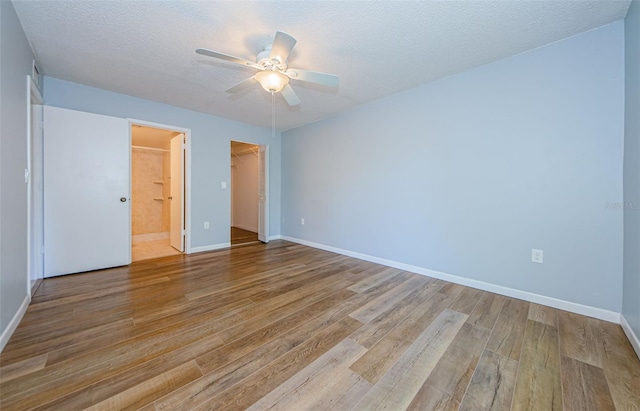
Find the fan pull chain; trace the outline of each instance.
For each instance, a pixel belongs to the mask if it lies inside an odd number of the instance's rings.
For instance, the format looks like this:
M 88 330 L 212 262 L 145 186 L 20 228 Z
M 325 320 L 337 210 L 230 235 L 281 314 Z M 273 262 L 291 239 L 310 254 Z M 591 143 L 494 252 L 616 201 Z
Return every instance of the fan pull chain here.
M 274 91 L 271 91 L 272 99 L 272 138 L 275 138 L 275 95 Z

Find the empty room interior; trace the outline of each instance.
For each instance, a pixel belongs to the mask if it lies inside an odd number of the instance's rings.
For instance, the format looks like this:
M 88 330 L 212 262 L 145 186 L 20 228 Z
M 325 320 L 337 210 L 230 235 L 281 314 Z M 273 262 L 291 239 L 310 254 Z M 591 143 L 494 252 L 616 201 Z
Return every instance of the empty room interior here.
M 640 410 L 640 0 L 528 1 L 307 1 L 303 2 L 0 0 L 0 410 L 98 410 Z

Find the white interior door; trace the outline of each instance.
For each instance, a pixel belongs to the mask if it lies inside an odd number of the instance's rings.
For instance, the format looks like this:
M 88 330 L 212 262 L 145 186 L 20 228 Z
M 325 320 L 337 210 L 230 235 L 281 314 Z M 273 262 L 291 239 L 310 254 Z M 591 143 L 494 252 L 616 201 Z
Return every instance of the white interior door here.
M 170 156 L 170 177 L 171 182 L 170 193 L 170 242 L 171 246 L 183 253 L 184 251 L 184 179 L 184 134 L 181 134 L 171 139 Z
M 269 240 L 268 230 L 269 232 L 268 217 L 269 213 L 268 206 L 268 151 L 266 145 L 259 145 L 258 168 L 259 172 L 258 209 L 258 239 L 266 244 Z
M 44 106 L 44 216 L 45 276 L 48 277 L 130 264 L 130 134 L 128 120 L 53 107 Z

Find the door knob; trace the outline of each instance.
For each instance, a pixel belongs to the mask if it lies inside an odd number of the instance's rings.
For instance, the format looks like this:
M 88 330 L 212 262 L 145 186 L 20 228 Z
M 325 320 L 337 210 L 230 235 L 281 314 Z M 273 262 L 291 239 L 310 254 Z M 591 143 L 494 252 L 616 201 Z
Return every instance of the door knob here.
M 168 199 L 171 200 L 172 200 L 172 196 L 169 196 Z
M 120 200 L 121 202 L 125 202 L 128 200 L 124 197 L 121 197 Z

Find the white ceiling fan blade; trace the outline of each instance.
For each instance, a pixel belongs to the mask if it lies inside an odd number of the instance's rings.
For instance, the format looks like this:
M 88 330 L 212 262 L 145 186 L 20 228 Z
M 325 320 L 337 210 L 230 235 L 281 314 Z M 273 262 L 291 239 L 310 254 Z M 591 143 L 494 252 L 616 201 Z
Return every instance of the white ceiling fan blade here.
M 289 106 L 295 106 L 299 104 L 300 103 L 300 99 L 289 84 L 288 84 L 284 86 L 284 87 L 281 91 L 283 97 Z
M 251 77 L 246 79 L 226 90 L 227 93 L 235 93 L 240 91 L 246 87 L 256 82 L 255 77 Z
M 309 82 L 332 87 L 338 87 L 339 83 L 339 77 L 335 75 L 311 71 L 309 70 L 293 69 L 289 69 L 284 73 L 291 79 Z
M 218 52 L 212 50 L 199 48 L 200 49 L 196 49 L 196 53 L 207 56 L 224 60 L 228 61 L 245 66 L 255 68 L 261 70 L 264 68 L 258 64 L 254 62 L 237 57 Z
M 270 61 L 271 60 L 277 59 L 280 63 L 284 63 L 287 59 L 291 51 L 296 43 L 296 39 L 290 35 L 284 32 L 278 31 L 275 36 L 274 40 L 269 57 Z

